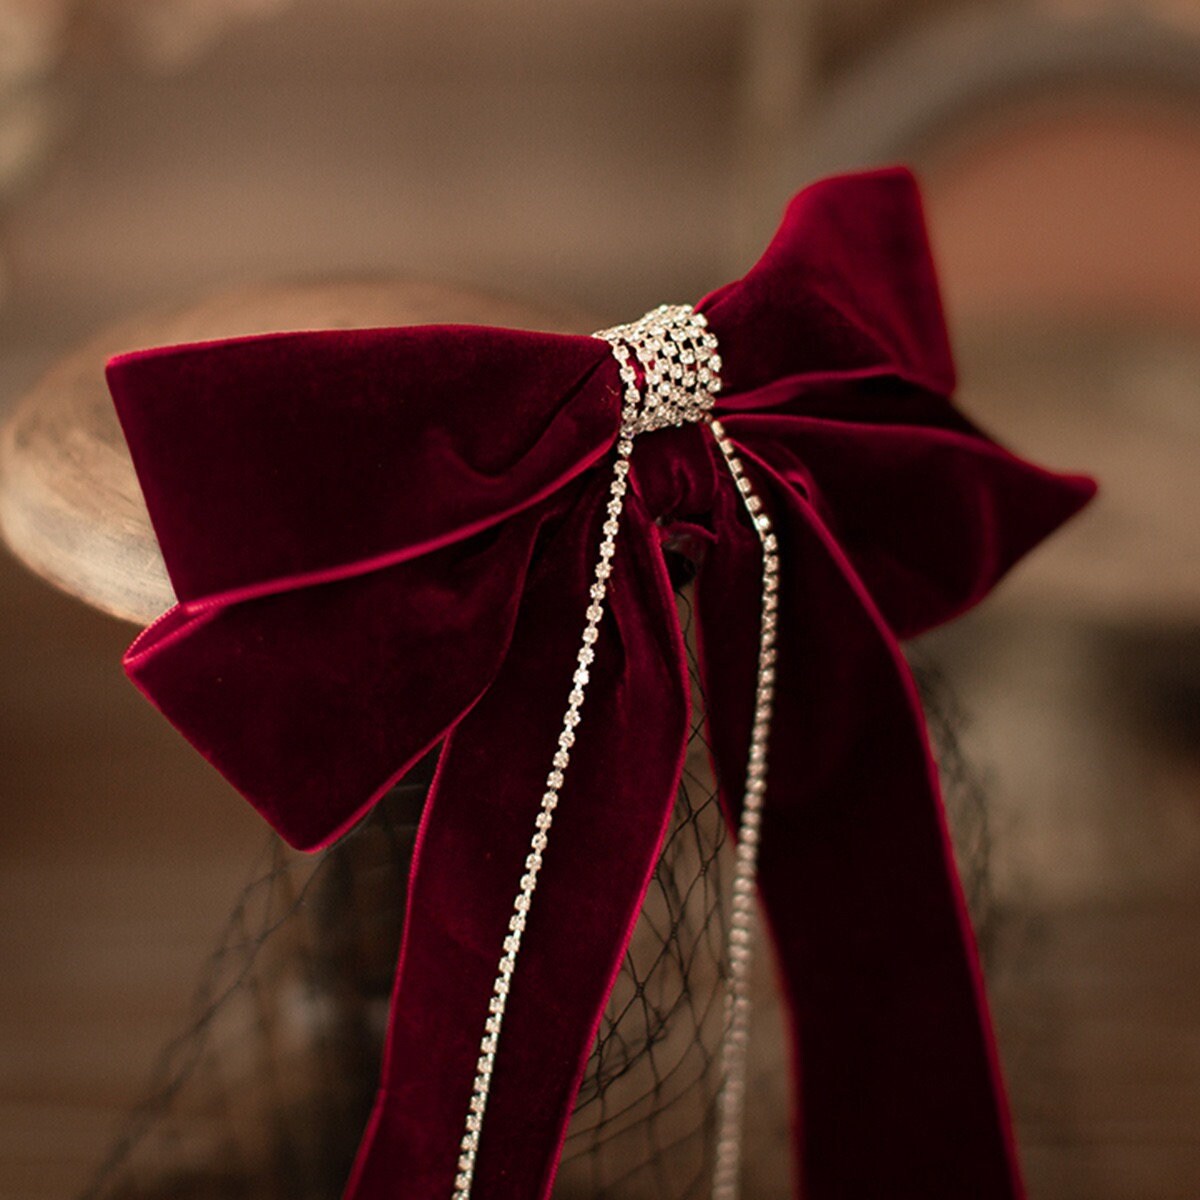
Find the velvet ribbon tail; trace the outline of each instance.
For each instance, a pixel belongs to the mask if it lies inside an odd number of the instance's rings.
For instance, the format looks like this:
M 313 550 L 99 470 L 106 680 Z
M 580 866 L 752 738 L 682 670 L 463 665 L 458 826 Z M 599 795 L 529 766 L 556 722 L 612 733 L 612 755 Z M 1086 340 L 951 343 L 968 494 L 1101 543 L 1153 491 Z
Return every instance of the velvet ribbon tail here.
M 493 685 L 453 732 L 444 748 L 419 834 L 379 1098 L 346 1195 L 353 1200 L 421 1200 L 450 1195 L 491 989 L 571 684 L 608 490 L 596 479 L 566 524 L 546 534 L 523 595 L 511 651 Z M 631 495 L 618 541 L 607 616 L 602 624 L 584 707 L 509 999 L 475 1172 L 476 1193 L 491 1200 L 526 1200 L 548 1196 L 577 1089 L 658 853 L 678 784 L 688 721 L 686 669 L 672 592 L 653 523 Z
M 770 769 L 760 862 L 760 893 L 774 938 L 790 1008 L 798 1111 L 794 1131 L 799 1193 L 810 1200 L 1013 1200 L 1022 1194 L 970 930 L 960 894 L 917 697 L 896 642 L 844 555 L 798 492 L 759 464 L 755 472 L 768 482 L 783 570 L 777 699 L 769 752 Z M 732 810 L 743 776 L 753 697 L 754 631 L 743 615 L 756 601 L 756 538 L 738 519 L 728 490 L 718 501 L 719 539 L 701 574 L 698 610 L 707 694 L 721 697 L 710 718 L 718 773 Z

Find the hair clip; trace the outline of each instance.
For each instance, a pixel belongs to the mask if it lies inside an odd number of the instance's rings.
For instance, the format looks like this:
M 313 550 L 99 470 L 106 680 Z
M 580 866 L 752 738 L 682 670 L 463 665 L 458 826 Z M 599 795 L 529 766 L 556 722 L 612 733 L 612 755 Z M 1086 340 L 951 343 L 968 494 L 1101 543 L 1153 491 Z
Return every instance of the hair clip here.
M 109 382 L 179 603 L 137 638 L 124 660 L 132 680 L 293 845 L 311 850 L 336 840 L 431 748 L 441 748 L 415 851 L 379 1094 L 346 1194 L 352 1200 L 526 1200 L 549 1195 L 580 1078 L 659 851 L 682 770 L 689 715 L 688 672 L 663 546 L 682 547 L 695 569 L 695 612 L 714 764 L 726 820 L 736 834 L 721 1089 L 712 1151 L 714 1200 L 738 1196 L 754 909 L 761 904 L 790 1006 L 798 1188 L 810 1200 L 1010 1200 L 1022 1190 L 969 923 L 958 886 L 919 703 L 898 643 L 967 609 L 1022 555 L 1089 500 L 1091 480 L 1046 472 L 1004 451 L 951 405 L 954 373 L 915 183 L 903 169 L 826 179 L 797 195 L 763 258 L 737 283 L 590 337 L 447 325 L 270 335 L 141 351 L 110 362 Z

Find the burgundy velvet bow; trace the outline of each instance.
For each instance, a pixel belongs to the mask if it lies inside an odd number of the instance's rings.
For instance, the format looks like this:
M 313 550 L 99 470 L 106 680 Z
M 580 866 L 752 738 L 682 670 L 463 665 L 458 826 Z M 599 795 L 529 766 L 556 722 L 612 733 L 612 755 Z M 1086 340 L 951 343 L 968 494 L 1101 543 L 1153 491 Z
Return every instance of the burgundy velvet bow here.
M 433 745 L 443 745 L 417 842 L 381 1088 L 348 1193 L 359 1200 L 448 1196 L 495 966 L 568 692 L 604 510 L 622 393 L 610 346 L 598 339 L 465 326 L 276 334 L 117 357 L 108 377 L 179 602 L 135 641 L 125 661 L 134 682 L 294 845 L 313 849 L 340 836 Z M 999 448 L 949 404 L 955 379 L 915 185 L 907 171 L 892 170 L 826 180 L 800 193 L 758 265 L 699 304 L 719 340 L 724 386 L 715 408 L 771 512 L 781 554 L 779 670 L 759 880 L 792 1017 L 799 1189 L 810 1200 L 991 1200 L 1021 1193 L 972 940 L 951 858 L 919 703 L 896 640 L 948 619 L 977 601 L 1013 562 L 1088 501 L 1092 482 L 1042 471 Z M 476 1196 L 521 1200 L 548 1195 L 584 1064 L 643 896 L 675 797 L 688 728 L 688 674 L 662 544 L 682 545 L 697 560 L 696 613 L 716 772 L 735 829 L 749 740 L 758 634 L 760 549 L 707 429 L 692 425 L 639 438 L 587 705 L 509 1003 L 476 1172 Z

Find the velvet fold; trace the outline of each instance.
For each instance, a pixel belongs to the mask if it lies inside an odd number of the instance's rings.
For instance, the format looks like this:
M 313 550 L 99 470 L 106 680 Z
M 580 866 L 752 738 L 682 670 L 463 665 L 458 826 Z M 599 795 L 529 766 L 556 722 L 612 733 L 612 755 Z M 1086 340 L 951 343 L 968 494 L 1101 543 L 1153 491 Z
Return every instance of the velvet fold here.
M 132 680 L 294 845 L 312 849 L 335 839 L 432 746 L 443 747 L 417 842 L 378 1102 L 346 1194 L 356 1200 L 449 1196 L 491 984 L 575 668 L 622 398 L 609 346 L 595 338 L 434 326 L 276 335 L 139 352 L 110 362 L 109 382 L 180 604 L 138 637 L 125 659 Z M 951 405 L 954 372 L 915 183 L 905 170 L 828 179 L 798 194 L 766 254 L 745 277 L 701 301 L 724 359 L 717 411 L 766 501 L 779 537 L 782 574 L 777 692 L 760 868 L 761 895 L 788 996 L 795 1070 L 797 1175 L 807 1200 L 998 1200 L 1023 1194 L 971 934 L 959 890 L 919 705 L 897 641 L 948 619 L 981 599 L 1012 564 L 1088 501 L 1091 481 L 1044 471 L 1006 452 Z M 698 631 L 715 768 L 729 824 L 736 829 L 753 708 L 761 568 L 758 545 L 708 430 L 695 426 L 641 436 L 581 723 L 509 1003 L 476 1170 L 475 1195 L 499 1200 L 547 1196 L 586 1057 L 640 906 L 674 800 L 689 726 L 687 674 L 663 545 L 695 559 Z

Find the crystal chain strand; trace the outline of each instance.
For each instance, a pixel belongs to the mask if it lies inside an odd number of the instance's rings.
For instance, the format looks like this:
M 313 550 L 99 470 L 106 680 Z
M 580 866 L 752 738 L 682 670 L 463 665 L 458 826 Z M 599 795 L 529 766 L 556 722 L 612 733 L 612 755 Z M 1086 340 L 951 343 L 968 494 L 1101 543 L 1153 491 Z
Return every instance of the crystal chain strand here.
M 750 987 L 756 894 L 757 863 L 767 772 L 767 752 L 774 698 L 779 569 L 778 544 L 769 518 L 719 420 L 712 419 L 708 424 L 738 489 L 762 547 L 761 617 L 754 717 L 737 843 L 728 944 L 729 979 L 726 996 L 725 1027 L 722 1048 L 722 1080 L 717 1103 L 717 1121 L 712 1200 L 738 1200 L 751 1006 Z
M 609 342 L 624 386 L 622 417 L 602 539 L 566 712 L 546 784 L 503 948 L 489 1004 L 458 1158 L 452 1200 L 470 1200 L 477 1154 L 509 992 L 561 789 L 575 739 L 604 608 L 635 436 L 649 430 L 703 420 L 720 385 L 716 339 L 707 331 L 705 319 L 687 306 L 662 306 L 636 322 L 598 333 Z M 632 345 L 644 379 L 644 395 L 638 384 L 638 370 L 629 362 Z
M 549 835 L 581 713 L 603 609 L 620 516 L 622 512 L 633 442 L 626 414 L 618 437 L 618 456 L 610 486 L 604 534 L 590 592 L 590 600 L 567 707 L 535 823 L 535 829 L 504 942 L 479 1051 L 475 1077 L 459 1153 L 452 1200 L 469 1200 L 473 1183 L 475 1163 L 509 991 Z

